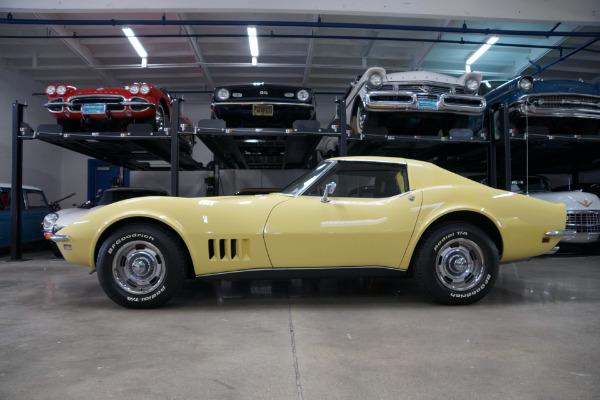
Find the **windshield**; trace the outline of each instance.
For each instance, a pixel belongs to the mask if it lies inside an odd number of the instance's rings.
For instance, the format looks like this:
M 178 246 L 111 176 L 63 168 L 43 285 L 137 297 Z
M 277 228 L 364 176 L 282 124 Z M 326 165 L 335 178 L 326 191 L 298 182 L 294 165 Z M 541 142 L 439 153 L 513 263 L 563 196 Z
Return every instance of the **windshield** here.
M 516 178 L 511 181 L 511 191 L 519 193 L 534 192 L 546 192 L 550 191 L 550 187 L 548 181 L 543 177 L 534 176 L 530 176 L 527 181 L 523 178 Z
M 330 167 L 334 163 L 331 161 L 323 161 L 314 169 L 308 172 L 297 179 L 289 185 L 284 188 L 281 193 L 285 194 L 294 195 L 294 196 L 300 193 L 314 182 L 320 175 L 324 171 Z

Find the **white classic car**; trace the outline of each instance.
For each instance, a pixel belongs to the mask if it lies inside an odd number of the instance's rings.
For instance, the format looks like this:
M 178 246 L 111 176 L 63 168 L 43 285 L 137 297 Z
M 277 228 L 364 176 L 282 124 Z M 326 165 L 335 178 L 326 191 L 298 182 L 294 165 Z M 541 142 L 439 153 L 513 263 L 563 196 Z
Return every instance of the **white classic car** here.
M 485 97 L 477 95 L 481 81 L 481 74 L 474 72 L 467 73 L 457 78 L 446 75 L 425 71 L 416 71 L 387 73 L 384 68 L 372 67 L 353 82 L 344 97 L 346 104 L 346 120 L 358 134 L 362 134 L 371 131 L 380 134 L 420 135 L 473 137 L 469 116 L 483 115 L 486 105 Z
M 169 196 L 168 192 L 161 189 L 145 188 L 118 187 L 105 190 L 102 194 L 102 196 L 97 204 L 88 202 L 79 207 L 64 209 L 49 213 L 44 218 L 42 223 L 44 236 L 47 240 L 54 234 L 69 224 L 92 211 L 99 209 L 109 204 L 124 200 L 138 197 L 155 196 Z M 52 241 L 52 247 L 54 254 L 58 257 L 63 257 Z
M 600 199 L 597 195 L 579 190 L 563 191 L 550 191 L 550 186 L 548 180 L 543 176 L 529 176 L 528 181 L 523 177 L 513 178 L 511 181 L 511 191 L 524 194 L 547 201 L 565 203 L 567 215 L 566 231 L 575 232 L 563 236 L 559 243 L 585 244 L 595 242 L 600 240 Z

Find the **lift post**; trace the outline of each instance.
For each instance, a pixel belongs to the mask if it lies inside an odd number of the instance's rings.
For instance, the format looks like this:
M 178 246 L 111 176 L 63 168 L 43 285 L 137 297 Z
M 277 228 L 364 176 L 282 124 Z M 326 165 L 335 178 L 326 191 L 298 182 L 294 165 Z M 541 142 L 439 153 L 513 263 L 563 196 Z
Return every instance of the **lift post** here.
M 21 213 L 22 209 L 22 175 L 23 147 L 21 135 L 21 127 L 23 120 L 23 109 L 28 106 L 21 104 L 16 101 L 12 107 L 12 117 L 13 121 L 12 128 L 12 165 L 11 188 L 11 241 L 10 260 L 15 261 L 22 260 L 22 217 Z
M 346 107 L 346 102 L 345 98 L 340 100 L 339 105 L 340 132 L 340 137 L 338 147 L 339 156 L 343 157 L 347 156 L 347 130 L 346 111 L 345 113 Z
M 171 196 L 179 197 L 179 138 L 180 116 L 180 102 L 183 100 L 177 97 L 172 104 L 170 124 L 171 148 L 170 162 L 171 166 Z

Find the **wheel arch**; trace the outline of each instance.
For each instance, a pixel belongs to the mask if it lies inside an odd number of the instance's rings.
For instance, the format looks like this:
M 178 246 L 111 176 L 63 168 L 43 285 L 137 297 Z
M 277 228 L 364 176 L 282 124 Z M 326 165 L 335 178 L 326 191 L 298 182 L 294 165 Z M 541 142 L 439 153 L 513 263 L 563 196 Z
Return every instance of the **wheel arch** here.
M 172 121 L 172 109 L 171 104 L 161 97 L 159 101 L 159 104 L 162 106 L 165 113 L 165 118 L 168 118 L 170 122 L 171 119 Z
M 178 240 L 185 251 L 187 261 L 186 270 L 186 278 L 195 278 L 193 262 L 189 249 L 179 232 L 178 232 L 166 223 L 152 218 L 142 217 L 133 217 L 120 220 L 112 224 L 102 232 L 95 244 L 94 253 L 94 268 L 96 268 L 96 261 L 98 258 L 99 251 L 106 238 L 121 227 L 129 224 L 144 223 L 151 224 L 169 232 Z
M 489 217 L 473 211 L 454 211 L 440 217 L 430 224 L 421 234 L 414 248 L 409 265 L 408 271 L 411 271 L 414 260 L 414 255 L 418 253 L 417 249 L 423 242 L 428 233 L 440 225 L 451 222 L 464 223 L 464 222 L 469 223 L 483 230 L 490 238 L 498 250 L 499 254 L 499 258 L 502 258 L 503 250 L 503 242 L 501 234 L 498 228 L 495 224 Z

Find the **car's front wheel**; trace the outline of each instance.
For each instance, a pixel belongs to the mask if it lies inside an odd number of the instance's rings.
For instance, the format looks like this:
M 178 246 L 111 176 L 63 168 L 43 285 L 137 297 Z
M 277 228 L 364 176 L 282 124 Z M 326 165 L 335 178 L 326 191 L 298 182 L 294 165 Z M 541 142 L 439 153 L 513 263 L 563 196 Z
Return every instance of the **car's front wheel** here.
M 378 126 L 378 121 L 379 121 L 377 113 L 369 112 L 367 111 L 361 102 L 357 107 L 356 111 L 352 117 L 351 122 L 351 126 L 355 131 L 356 133 L 361 134 L 365 133 L 365 130 L 368 130 L 368 127 L 374 127 Z
M 422 292 L 431 299 L 441 304 L 471 304 L 485 297 L 493 287 L 499 271 L 499 255 L 495 244 L 483 230 L 469 223 L 451 222 L 439 225 L 426 234 L 419 245 L 415 253 L 413 267 L 418 284 Z
M 182 286 L 185 276 L 187 260 L 185 249 L 178 238 L 171 232 L 154 224 L 144 223 L 137 223 L 123 226 L 108 236 L 101 246 L 97 259 L 97 268 L 98 276 L 101 286 L 110 299 L 123 306 L 131 308 L 151 308 L 159 306 L 167 302 L 176 292 Z
M 165 111 L 165 110 L 162 104 L 157 107 L 155 116 L 154 121 L 154 127 L 156 131 L 162 133 L 166 130 L 166 126 L 169 122 L 169 118 Z

